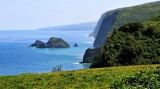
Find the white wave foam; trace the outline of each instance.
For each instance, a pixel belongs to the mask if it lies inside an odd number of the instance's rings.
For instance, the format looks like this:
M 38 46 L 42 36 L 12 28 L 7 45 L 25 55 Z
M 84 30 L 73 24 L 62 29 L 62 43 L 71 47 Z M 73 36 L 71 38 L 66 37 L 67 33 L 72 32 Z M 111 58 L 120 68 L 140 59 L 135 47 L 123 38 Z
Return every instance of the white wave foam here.
M 87 34 L 83 36 L 89 37 L 89 34 Z
M 77 63 L 71 63 L 74 64 L 81 64 L 79 62 Z
M 94 37 L 90 37 L 90 39 L 96 39 Z

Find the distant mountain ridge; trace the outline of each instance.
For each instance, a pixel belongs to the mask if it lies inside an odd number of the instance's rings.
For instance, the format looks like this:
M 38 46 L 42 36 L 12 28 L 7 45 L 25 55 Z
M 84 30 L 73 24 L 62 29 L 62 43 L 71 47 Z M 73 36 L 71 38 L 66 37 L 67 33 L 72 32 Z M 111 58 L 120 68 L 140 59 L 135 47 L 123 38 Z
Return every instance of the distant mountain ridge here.
M 47 30 L 60 31 L 93 31 L 97 23 L 95 20 L 94 22 L 91 22 L 81 23 L 68 25 L 56 26 L 53 27 L 41 28 L 37 30 Z

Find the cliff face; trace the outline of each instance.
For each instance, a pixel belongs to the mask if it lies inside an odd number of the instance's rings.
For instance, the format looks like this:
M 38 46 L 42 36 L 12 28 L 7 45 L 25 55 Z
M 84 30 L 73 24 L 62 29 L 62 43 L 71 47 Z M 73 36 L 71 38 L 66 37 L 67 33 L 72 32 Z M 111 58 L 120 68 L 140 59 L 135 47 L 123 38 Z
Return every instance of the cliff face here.
M 117 14 L 118 16 L 119 11 L 117 11 L 108 17 L 104 19 L 103 20 L 99 26 L 98 34 L 97 35 L 94 43 L 94 47 L 97 47 L 103 45 L 106 39 L 106 36 L 109 31 L 109 30 L 112 26 L 114 23 L 116 19 Z
M 109 11 L 108 11 L 103 14 L 102 15 L 97 24 L 93 32 L 92 34 L 91 32 L 92 36 L 94 36 L 95 39 L 97 35 L 100 27 L 103 21 L 105 16 L 106 16 Z
M 95 59 L 95 56 L 99 53 L 100 47 L 92 49 L 89 48 L 87 49 L 83 58 L 83 62 L 80 63 L 93 63 Z

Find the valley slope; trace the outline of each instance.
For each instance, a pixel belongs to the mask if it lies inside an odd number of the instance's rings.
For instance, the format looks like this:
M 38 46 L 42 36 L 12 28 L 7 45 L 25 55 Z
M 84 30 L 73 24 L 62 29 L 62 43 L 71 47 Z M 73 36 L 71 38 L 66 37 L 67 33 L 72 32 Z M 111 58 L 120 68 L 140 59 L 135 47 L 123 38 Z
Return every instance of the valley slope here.
M 135 21 L 140 21 L 144 22 L 148 20 L 151 17 L 155 15 L 160 13 L 160 1 L 156 1 L 158 2 L 154 2 L 140 5 L 131 7 L 117 9 L 115 10 L 109 11 L 103 14 L 99 21 L 99 22 L 96 27 L 92 34 L 95 34 L 95 38 L 96 38 L 94 43 L 94 47 L 97 47 L 103 45 L 107 37 L 107 35 L 110 35 L 114 29 L 114 28 L 118 28 L 122 25 L 128 22 Z
M 92 69 L 88 69 L 73 71 L 65 71 L 48 73 L 36 74 L 24 74 L 13 76 L 0 76 L 0 89 L 71 89 L 75 88 L 80 89 L 109 89 L 115 81 L 121 81 L 122 78 L 126 76 L 131 76 L 137 73 L 139 73 L 139 71 L 148 70 L 150 70 L 150 66 L 146 65 L 142 65 L 138 66 L 132 66 L 116 67 L 100 68 Z M 156 68 L 158 66 L 156 65 L 152 65 L 152 68 Z

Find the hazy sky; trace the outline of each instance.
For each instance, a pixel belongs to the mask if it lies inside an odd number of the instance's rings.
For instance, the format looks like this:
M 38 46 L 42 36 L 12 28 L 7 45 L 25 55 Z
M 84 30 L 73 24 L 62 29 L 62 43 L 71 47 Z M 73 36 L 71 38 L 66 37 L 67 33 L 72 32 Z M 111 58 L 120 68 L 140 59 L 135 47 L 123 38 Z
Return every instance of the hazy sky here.
M 78 23 L 87 22 L 96 21 L 100 18 L 101 14 L 109 10 L 136 5 L 154 1 L 159 1 L 157 0 L 0 0 L 0 30 L 25 30 L 41 28 L 46 27 L 62 25 Z

